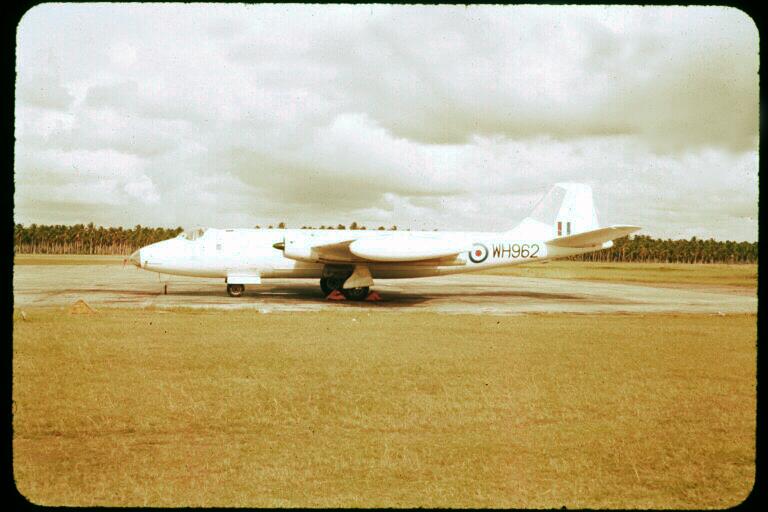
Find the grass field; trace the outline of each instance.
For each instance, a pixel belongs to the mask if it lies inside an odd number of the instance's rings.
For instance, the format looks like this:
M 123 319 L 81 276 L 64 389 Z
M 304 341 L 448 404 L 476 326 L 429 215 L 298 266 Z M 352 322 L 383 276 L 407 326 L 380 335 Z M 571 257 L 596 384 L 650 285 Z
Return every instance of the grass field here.
M 116 255 L 67 255 L 45 254 L 15 254 L 14 261 L 14 265 L 102 265 L 107 264 L 122 265 L 126 256 Z
M 700 285 L 749 288 L 755 289 L 757 285 L 757 264 L 667 264 L 645 263 L 610 263 L 580 262 L 556 260 L 548 262 L 486 270 L 479 273 L 521 277 L 571 279 L 581 280 L 644 283 L 659 285 Z
M 106 309 L 94 315 L 71 316 L 60 310 L 34 309 L 14 322 L 13 398 L 14 472 L 18 489 L 33 502 L 49 505 L 315 507 L 520 507 L 721 508 L 737 504 L 750 492 L 755 474 L 756 315 L 531 315 L 510 317 L 348 312 L 264 314 L 246 312 L 122 310 Z

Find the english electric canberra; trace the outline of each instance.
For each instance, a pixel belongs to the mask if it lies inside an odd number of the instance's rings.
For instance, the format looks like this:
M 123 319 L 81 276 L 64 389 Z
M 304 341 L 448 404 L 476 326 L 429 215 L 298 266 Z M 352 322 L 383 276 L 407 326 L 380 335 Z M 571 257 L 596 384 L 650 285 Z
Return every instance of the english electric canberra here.
M 224 279 L 230 296 L 242 296 L 246 285 L 259 285 L 262 278 L 319 278 L 322 291 L 326 295 L 338 290 L 348 299 L 364 300 L 375 280 L 439 276 L 566 257 L 611 247 L 613 240 L 641 229 L 635 226 L 623 225 L 599 227 L 590 187 L 584 184 L 558 183 L 539 202 L 530 214 L 514 228 L 505 232 L 447 232 L 310 229 L 197 229 L 183 232 L 175 238 L 152 244 L 135 251 L 127 260 L 139 268 L 165 274 Z

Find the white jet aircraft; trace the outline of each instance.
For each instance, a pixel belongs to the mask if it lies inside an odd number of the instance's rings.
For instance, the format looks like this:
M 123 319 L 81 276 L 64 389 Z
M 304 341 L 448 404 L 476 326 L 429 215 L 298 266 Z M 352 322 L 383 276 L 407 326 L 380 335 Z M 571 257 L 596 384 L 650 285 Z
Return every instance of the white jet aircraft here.
M 261 284 L 261 278 L 319 278 L 322 291 L 326 295 L 338 289 L 349 300 L 364 300 L 375 279 L 415 278 L 452 274 L 572 256 L 611 247 L 612 241 L 640 229 L 636 226 L 620 225 L 599 228 L 590 187 L 584 184 L 558 183 L 537 204 L 530 215 L 511 230 L 504 232 L 434 232 L 412 231 L 286 229 L 197 229 L 183 232 L 175 238 L 152 244 L 135 251 L 127 260 L 139 268 L 160 273 L 225 279 L 229 296 L 238 297 L 244 293 L 245 285 Z

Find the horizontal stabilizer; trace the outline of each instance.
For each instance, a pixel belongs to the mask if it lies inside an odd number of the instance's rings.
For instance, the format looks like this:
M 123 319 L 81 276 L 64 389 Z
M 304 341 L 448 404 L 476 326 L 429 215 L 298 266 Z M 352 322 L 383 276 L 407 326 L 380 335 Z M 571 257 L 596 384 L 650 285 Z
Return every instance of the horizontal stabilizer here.
M 635 226 L 623 226 L 619 225 L 606 227 L 580 233 L 573 235 L 555 238 L 546 242 L 546 244 L 559 247 L 572 248 L 585 248 L 594 247 L 615 239 L 620 238 L 638 230 L 642 228 Z

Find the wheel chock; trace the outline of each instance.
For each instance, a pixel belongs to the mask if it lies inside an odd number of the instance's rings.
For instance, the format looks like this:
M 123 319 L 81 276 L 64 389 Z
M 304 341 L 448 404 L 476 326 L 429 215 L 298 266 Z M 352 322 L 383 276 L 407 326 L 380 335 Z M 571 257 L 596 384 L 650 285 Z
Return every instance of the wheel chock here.
M 326 300 L 346 300 L 346 297 L 338 290 L 333 290 L 331 293 L 326 296 Z
M 379 301 L 381 300 L 381 296 L 375 291 L 371 291 L 365 299 L 365 301 Z

